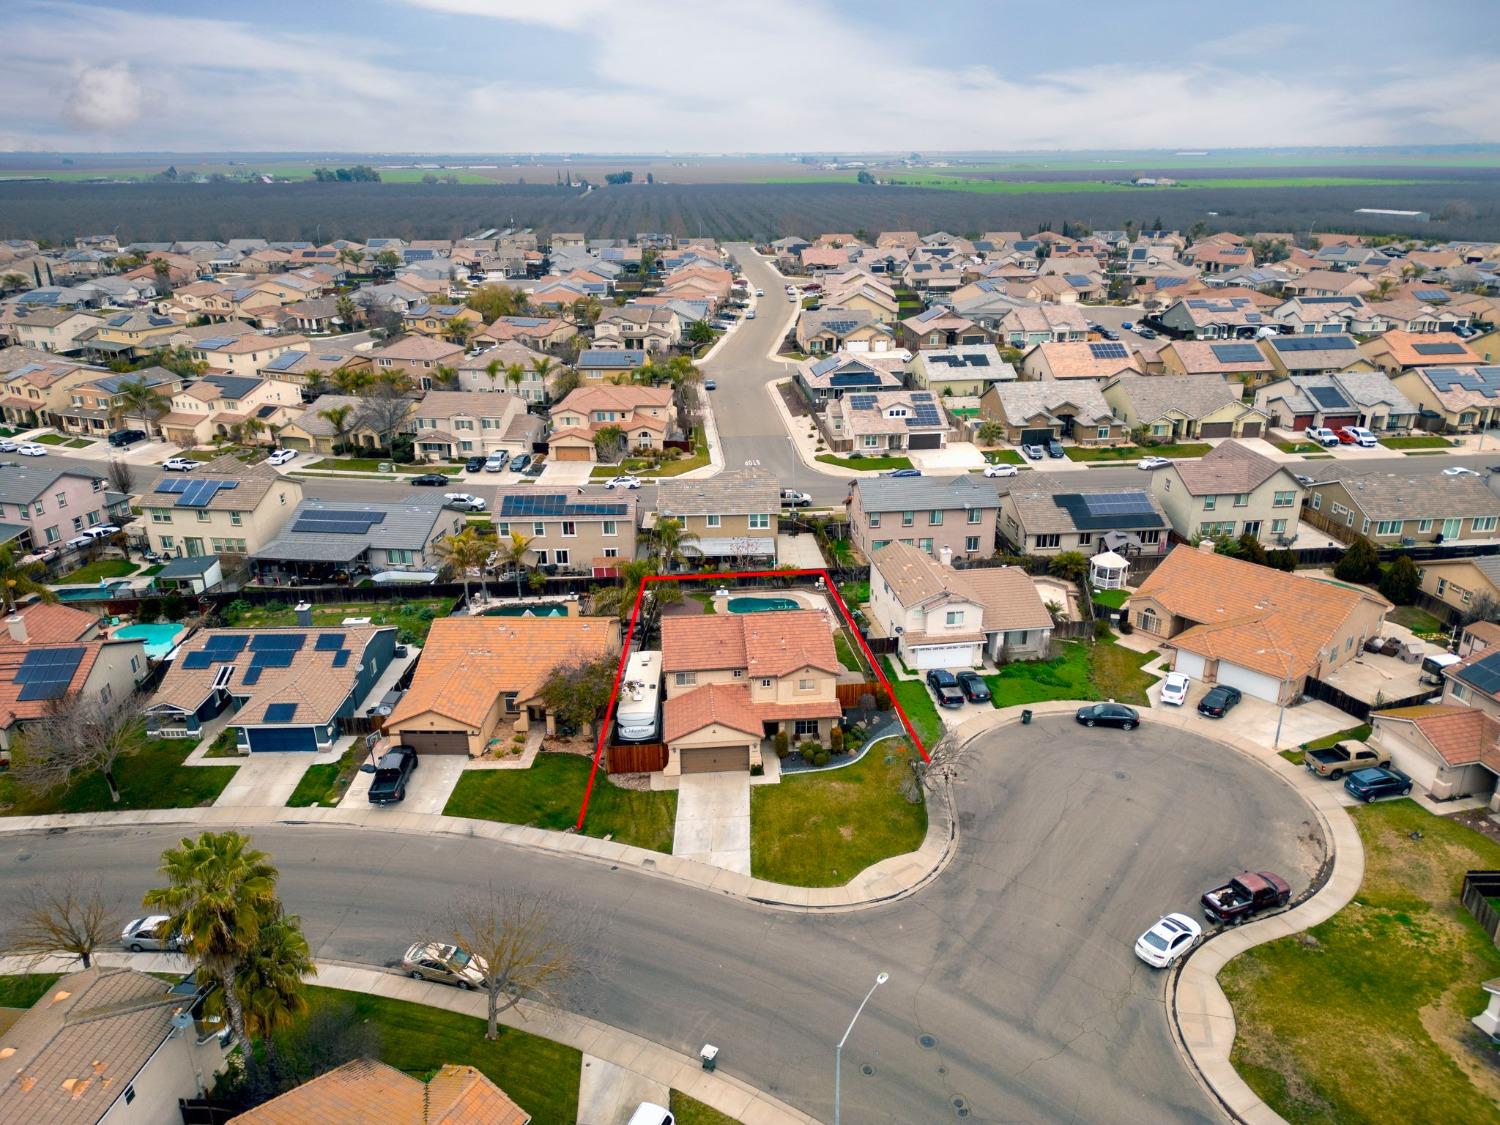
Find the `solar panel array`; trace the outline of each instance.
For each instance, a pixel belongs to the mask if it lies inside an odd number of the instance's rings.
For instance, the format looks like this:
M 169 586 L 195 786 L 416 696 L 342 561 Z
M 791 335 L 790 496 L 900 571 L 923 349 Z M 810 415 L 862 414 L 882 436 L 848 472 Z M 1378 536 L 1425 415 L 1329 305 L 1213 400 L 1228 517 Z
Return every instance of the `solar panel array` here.
M 835 387 L 876 386 L 880 384 L 880 377 L 872 372 L 841 372 L 830 377 L 829 385 Z
M 1346 335 L 1336 337 L 1282 337 L 1271 340 L 1273 345 L 1280 352 L 1293 352 L 1351 350 L 1355 348 L 1355 341 Z
M 1338 389 L 1331 387 L 1306 387 L 1307 394 L 1325 410 L 1338 409 L 1353 409 L 1352 405 Z
M 1164 521 L 1152 506 L 1146 492 L 1134 491 L 1121 493 L 1079 494 L 1061 494 L 1053 497 L 1054 503 L 1069 514 L 1074 526 L 1079 530 L 1090 531 L 1164 527 Z
M 197 342 L 196 347 L 201 350 L 211 350 L 225 347 L 230 345 L 235 341 L 236 337 L 228 336 L 217 336 L 204 339 Z
M 1418 289 L 1410 291 L 1415 299 L 1425 302 L 1438 302 L 1450 300 L 1451 294 L 1445 290 L 1441 289 Z
M 929 392 L 916 392 L 911 395 L 914 411 L 913 415 L 905 419 L 907 426 L 933 426 L 942 424 L 942 419 L 934 396 Z
M 1481 659 L 1460 672 L 1458 677 L 1480 691 L 1490 695 L 1500 693 L 1500 655 L 1493 655 Z
M 318 635 L 315 645 L 315 651 L 336 651 L 344 647 L 345 636 L 340 633 L 326 633 Z
M 877 400 L 874 395 L 857 394 L 848 396 L 847 400 L 850 404 L 850 408 L 856 410 L 874 410 Z
M 298 709 L 298 704 L 294 702 L 278 702 L 270 704 L 266 707 L 264 718 L 266 722 L 290 722 Z
M 1128 353 L 1124 345 L 1120 343 L 1106 342 L 1104 343 L 1089 343 L 1089 349 L 1094 359 L 1104 360 L 1111 359 L 1127 359 Z
M 238 654 L 244 650 L 251 638 L 248 634 L 216 634 L 211 636 L 204 647 L 204 651 L 214 654 L 217 659 L 224 660 L 233 660 Z
M 208 478 L 184 479 L 176 478 L 159 482 L 154 491 L 159 494 L 176 495 L 175 506 L 182 507 L 199 508 L 206 507 L 221 490 L 232 490 L 238 487 L 238 481 Z
M 368 534 L 371 527 L 384 521 L 386 512 L 380 511 L 325 510 L 304 510 L 297 518 L 292 527 L 292 532 L 334 534 Z
M 985 367 L 989 366 L 988 356 L 983 353 L 968 353 L 960 355 L 949 354 L 943 355 L 929 355 L 926 360 L 930 364 L 939 363 L 952 368 L 973 367 Z
M 1447 392 L 1456 388 L 1479 394 L 1486 398 L 1500 397 L 1500 366 L 1487 366 L 1467 369 L 1449 368 L 1430 368 L 1423 372 L 1436 391 Z
M 63 648 L 28 651 L 12 682 L 21 685 L 18 701 L 50 700 L 63 697 L 86 651 L 84 646 L 70 646 Z
M 1219 362 L 1228 364 L 1239 363 L 1254 363 L 1263 361 L 1264 357 L 1258 347 L 1253 344 L 1241 343 L 1229 343 L 1225 344 L 1210 344 L 1210 350 Z
M 1116 493 L 1083 494 L 1082 499 L 1086 508 L 1094 515 L 1113 514 L 1138 514 L 1143 513 L 1154 514 L 1154 509 L 1148 495 L 1141 491 L 1129 491 Z
M 563 518 L 585 516 L 607 516 L 619 517 L 628 514 L 628 505 L 623 503 L 592 502 L 574 503 L 565 494 L 529 494 L 524 496 L 508 495 L 501 500 L 500 517 L 544 517 Z
M 1419 354 L 1427 356 L 1442 355 L 1461 355 L 1465 353 L 1465 347 L 1460 343 L 1453 341 L 1440 341 L 1428 343 L 1413 344 L 1413 350 Z

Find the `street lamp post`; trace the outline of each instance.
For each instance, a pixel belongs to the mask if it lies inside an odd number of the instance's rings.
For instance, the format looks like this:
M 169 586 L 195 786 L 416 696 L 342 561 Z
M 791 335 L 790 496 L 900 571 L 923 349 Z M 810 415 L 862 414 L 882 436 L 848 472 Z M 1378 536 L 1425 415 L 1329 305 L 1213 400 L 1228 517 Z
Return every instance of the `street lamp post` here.
M 836 1047 L 835 1060 L 835 1099 L 833 1119 L 833 1125 L 840 1125 L 841 1097 L 841 1055 L 842 1049 L 852 1031 L 856 1021 L 876 989 L 889 979 L 889 972 L 882 971 L 876 977 L 874 983 L 858 1007 L 848 1027 Z

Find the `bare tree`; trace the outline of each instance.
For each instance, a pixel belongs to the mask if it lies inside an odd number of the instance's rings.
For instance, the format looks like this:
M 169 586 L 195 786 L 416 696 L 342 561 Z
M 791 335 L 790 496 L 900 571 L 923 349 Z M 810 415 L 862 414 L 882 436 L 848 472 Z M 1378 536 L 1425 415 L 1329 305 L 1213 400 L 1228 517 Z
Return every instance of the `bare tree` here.
M 933 746 L 928 749 L 928 758 L 925 762 L 915 750 L 911 751 L 910 771 L 902 786 L 903 796 L 911 803 L 919 803 L 926 793 L 939 792 L 956 783 L 961 783 L 977 763 L 980 757 L 977 735 L 961 741 L 952 732 L 948 732 Z
M 119 932 L 119 919 L 104 897 L 101 881 L 96 878 L 88 881 L 73 874 L 59 881 L 24 887 L 7 907 L 6 912 L 12 919 L 0 940 L 0 946 L 6 953 L 30 958 L 34 963 L 54 954 L 63 953 L 79 958 L 84 969 L 91 967 L 93 954 L 104 945 L 112 944 Z
M 487 996 L 487 1040 L 498 1038 L 498 1017 L 525 999 L 559 1006 L 572 988 L 602 977 L 607 956 L 603 941 L 608 922 L 595 912 L 586 914 L 567 906 L 550 894 L 497 888 L 492 882 L 459 902 L 449 916 L 455 943 L 486 964 L 484 988 Z
M 393 448 L 395 436 L 406 421 L 413 408 L 413 399 L 395 389 L 377 388 L 361 400 L 357 410 L 357 429 L 367 429 L 375 433 L 383 446 L 389 449 Z
M 121 800 L 114 773 L 118 760 L 136 752 L 145 744 L 144 725 L 138 697 L 132 692 L 106 698 L 102 694 L 69 697 L 59 701 L 44 718 L 27 725 L 14 752 L 12 773 L 18 784 L 29 791 L 45 793 L 66 784 L 81 772 L 96 770 L 103 775 L 114 803 Z
M 114 490 L 130 495 L 133 489 L 129 467 L 119 457 L 112 457 L 109 462 L 106 473 L 107 481 Z

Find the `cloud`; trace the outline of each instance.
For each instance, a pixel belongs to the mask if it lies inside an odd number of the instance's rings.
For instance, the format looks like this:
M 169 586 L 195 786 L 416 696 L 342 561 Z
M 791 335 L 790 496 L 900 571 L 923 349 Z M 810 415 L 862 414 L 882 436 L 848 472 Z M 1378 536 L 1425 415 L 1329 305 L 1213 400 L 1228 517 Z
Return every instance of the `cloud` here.
M 66 115 L 75 126 L 88 131 L 107 131 L 120 129 L 133 124 L 141 117 L 145 93 L 126 62 L 111 65 L 84 67 L 79 72 L 66 104 Z
M 482 17 L 563 29 L 577 28 L 608 11 L 612 4 L 621 4 L 624 0 L 405 0 L 409 5 L 455 15 Z

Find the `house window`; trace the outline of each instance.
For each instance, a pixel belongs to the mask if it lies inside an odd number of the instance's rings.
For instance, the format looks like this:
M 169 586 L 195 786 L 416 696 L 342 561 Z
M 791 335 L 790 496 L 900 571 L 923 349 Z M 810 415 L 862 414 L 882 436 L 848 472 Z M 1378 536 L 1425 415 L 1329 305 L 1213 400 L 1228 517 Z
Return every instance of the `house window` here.
M 617 522 L 612 520 L 603 521 L 601 531 L 604 536 L 616 536 L 618 532 Z
M 710 528 L 717 528 L 721 527 L 721 516 L 717 514 L 709 514 L 706 518 L 706 526 Z
M 868 515 L 868 526 L 872 528 L 876 528 L 880 527 L 880 513 L 876 512 L 870 512 Z
M 1475 517 L 1472 524 L 1472 530 L 1475 532 L 1486 532 L 1493 531 L 1496 527 L 1497 521 L 1497 517 L 1492 516 L 1488 517 Z
M 947 611 L 945 615 L 945 624 L 949 626 L 955 626 L 963 624 L 964 614 L 962 610 L 956 610 L 954 611 Z
M 1287 521 L 1283 519 L 1272 520 L 1272 532 L 1279 535 L 1285 533 L 1287 525 Z
M 561 524 L 561 535 L 565 537 L 576 537 L 576 523 L 573 521 L 563 521 Z
M 912 527 L 914 523 L 914 512 L 910 511 L 906 511 L 902 513 L 902 527 Z
M 1280 508 L 1288 508 L 1294 506 L 1296 493 L 1293 491 L 1275 491 L 1273 498 L 1273 507 Z
M 973 552 L 979 550 L 980 541 L 978 536 L 966 537 L 964 544 L 964 548 L 965 552 Z
M 1433 520 L 1429 519 L 1423 519 L 1418 521 L 1418 533 L 1428 533 L 1432 530 Z
M 880 435 L 865 435 L 862 440 L 863 444 L 866 448 L 877 448 L 880 444 Z
M 160 537 L 160 543 L 162 551 L 172 551 L 175 545 L 173 537 L 164 535 Z M 56 529 L 49 529 L 49 542 L 56 539 L 55 535 L 50 534 Z
M 518 693 L 514 692 L 504 692 L 502 696 L 504 709 L 507 714 L 515 714 L 519 712 L 518 703 Z
M 171 512 L 167 510 L 154 508 L 149 510 L 152 522 L 158 524 L 170 524 L 172 521 Z
M 1004 633 L 1003 643 L 1008 646 L 1016 646 L 1025 645 L 1029 640 L 1029 630 L 1009 630 Z
M 38 500 L 33 503 L 33 515 L 41 515 L 44 511 L 44 507 L 42 501 Z
M 1035 536 L 1035 548 L 1040 549 L 1057 548 L 1060 544 L 1060 535 L 1056 533 L 1051 534 L 1044 534 Z
M 1110 436 L 1110 427 L 1102 425 L 1097 427 L 1096 434 L 1097 438 L 1101 440 L 1107 440 Z
M 810 692 L 814 690 L 814 680 L 810 679 L 798 679 L 796 691 L 800 692 Z
M 696 672 L 690 671 L 680 671 L 675 674 L 675 686 L 691 686 L 696 684 Z
M 888 545 L 892 541 L 888 540 L 874 540 L 872 543 L 872 550 L 878 550 Z
M 567 566 L 570 562 L 570 551 L 566 549 L 559 549 L 554 552 L 554 560 L 557 566 Z
M 243 520 L 242 513 L 238 511 L 232 511 L 230 514 L 230 522 L 232 526 L 242 526 Z
M 397 564 L 411 564 L 414 560 L 414 552 L 410 550 L 391 549 L 386 552 L 390 562 Z
M 58 492 L 54 498 L 58 508 L 65 508 L 67 505 L 67 497 L 65 492 Z
M 970 524 L 978 524 L 982 521 L 983 513 L 982 509 L 970 508 L 967 513 L 967 522 Z
M 933 548 L 933 540 L 930 538 L 921 538 L 917 540 L 917 546 L 926 553 L 931 553 Z
M 819 732 L 819 727 L 818 720 L 814 719 L 800 719 L 794 721 L 794 731 L 796 736 L 801 737 L 805 736 L 816 737 Z
M 1078 546 L 1087 546 L 1092 544 L 1093 538 L 1092 532 L 1080 532 L 1078 538 Z
M 1321 493 L 1314 492 L 1311 497 L 1311 505 L 1314 511 L 1321 509 Z
M 1361 534 L 1368 534 L 1372 522 L 1367 518 L 1362 519 Z M 1350 523 L 1352 526 L 1352 512 Z
M 533 537 L 541 537 L 545 535 L 545 523 L 537 520 L 533 525 Z
M 197 522 L 202 523 L 209 523 L 211 518 L 209 512 L 202 510 L 198 510 L 196 513 Z
M 1376 534 L 1379 536 L 1390 536 L 1400 534 L 1403 527 L 1403 521 L 1397 520 L 1383 520 L 1376 523 Z
M 770 523 L 770 517 L 768 513 L 753 513 L 749 515 L 749 528 L 765 530 L 769 529 Z
M 933 510 L 929 512 L 929 526 L 940 526 L 943 521 L 943 512 L 940 510 Z
M 609 559 L 618 557 L 618 548 L 608 547 L 603 550 L 603 557 Z
M 1158 631 L 1158 617 L 1153 609 L 1148 608 L 1142 611 L 1139 615 L 1139 624 L 1142 629 L 1154 633 Z
M 537 566 L 545 566 L 549 564 L 548 552 L 545 550 L 537 550 Z
M 1204 511 L 1211 511 L 1216 509 L 1218 496 L 1214 495 L 1204 496 L 1203 507 Z
M 1468 699 L 1470 692 L 1467 686 L 1455 680 L 1450 680 L 1449 683 L 1451 696 L 1457 700 L 1464 701 Z
M 760 687 L 763 689 L 770 689 L 773 685 L 773 680 L 770 678 L 762 678 L 760 681 Z
M 743 678 L 745 674 L 745 670 L 741 669 L 734 669 L 732 672 L 732 678 L 737 679 Z
M 1245 494 L 1236 494 L 1234 498 L 1234 507 L 1244 507 L 1249 505 L 1249 494 Z

